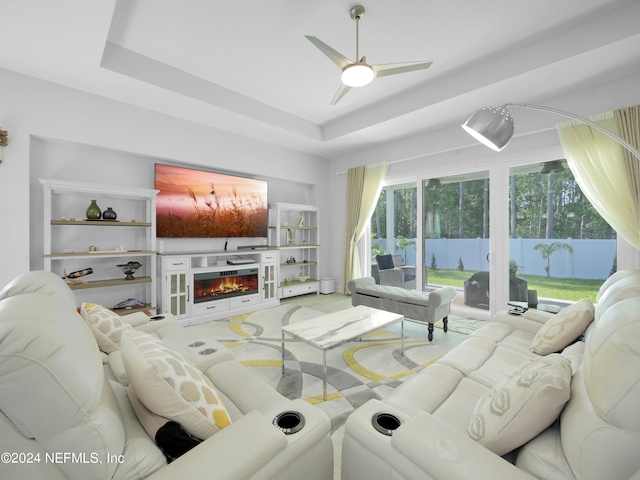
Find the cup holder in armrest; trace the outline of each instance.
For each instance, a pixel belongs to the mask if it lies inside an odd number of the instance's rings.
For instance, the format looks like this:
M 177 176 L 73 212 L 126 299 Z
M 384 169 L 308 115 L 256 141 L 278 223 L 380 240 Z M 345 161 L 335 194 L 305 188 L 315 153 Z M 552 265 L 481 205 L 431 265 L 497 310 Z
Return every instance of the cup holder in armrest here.
M 161 315 L 154 315 L 156 316 L 151 316 L 149 319 L 150 321 L 154 321 L 161 320 L 165 318 L 165 316 Z
M 212 354 L 218 351 L 217 350 L 216 348 L 207 348 L 198 352 L 198 354 L 204 356 Z
M 394 431 L 403 423 L 403 420 L 391 413 L 385 412 L 379 412 L 374 414 L 372 418 L 372 425 L 374 429 L 383 434 L 389 436 L 393 435 Z
M 188 347 L 193 348 L 202 346 L 206 344 L 206 342 L 204 341 L 195 341 L 193 342 L 188 344 Z
M 304 417 L 301 413 L 294 411 L 286 411 L 277 415 L 273 420 L 273 425 L 280 429 L 285 435 L 293 434 L 299 431 L 304 427 L 305 423 Z

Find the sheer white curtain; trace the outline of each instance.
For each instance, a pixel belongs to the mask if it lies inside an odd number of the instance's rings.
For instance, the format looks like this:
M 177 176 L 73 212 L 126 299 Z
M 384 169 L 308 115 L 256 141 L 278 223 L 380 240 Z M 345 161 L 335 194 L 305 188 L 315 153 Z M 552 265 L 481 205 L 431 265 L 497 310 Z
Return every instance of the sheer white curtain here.
M 360 254 L 358 244 L 362 237 L 375 208 L 383 183 L 388 171 L 388 164 L 383 162 L 366 166 L 349 169 L 347 175 L 347 190 L 345 252 L 345 257 L 343 275 L 343 293 L 348 294 L 348 281 L 361 276 Z
M 640 162 L 623 147 L 612 139 L 588 125 L 574 120 L 557 125 L 559 137 L 570 168 L 580 187 L 599 214 L 628 242 L 637 249 L 640 249 Z M 628 142 L 637 149 L 640 142 L 640 105 L 590 117 L 589 119 L 614 133 Z

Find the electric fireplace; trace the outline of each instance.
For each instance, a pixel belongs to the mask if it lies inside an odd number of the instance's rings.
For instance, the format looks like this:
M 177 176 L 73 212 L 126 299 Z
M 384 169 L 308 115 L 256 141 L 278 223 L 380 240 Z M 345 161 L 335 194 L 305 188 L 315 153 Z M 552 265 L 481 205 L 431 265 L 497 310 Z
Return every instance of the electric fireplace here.
M 199 304 L 234 297 L 257 294 L 259 290 L 259 277 L 257 268 L 244 269 L 196 273 L 193 278 L 194 304 Z

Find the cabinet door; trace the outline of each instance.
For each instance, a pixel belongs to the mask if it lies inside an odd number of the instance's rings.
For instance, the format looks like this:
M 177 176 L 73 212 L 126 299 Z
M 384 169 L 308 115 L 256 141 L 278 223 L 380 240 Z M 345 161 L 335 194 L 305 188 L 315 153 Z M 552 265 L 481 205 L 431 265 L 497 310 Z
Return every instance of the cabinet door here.
M 189 289 L 187 282 L 188 277 L 187 272 L 172 272 L 167 275 L 167 282 L 169 287 L 167 293 L 167 304 L 169 312 L 176 316 L 176 318 L 181 318 L 187 316 L 188 313 Z
M 276 298 L 277 292 L 277 269 L 275 264 L 267 264 L 263 266 L 264 270 L 264 281 L 263 300 L 265 301 L 270 300 Z

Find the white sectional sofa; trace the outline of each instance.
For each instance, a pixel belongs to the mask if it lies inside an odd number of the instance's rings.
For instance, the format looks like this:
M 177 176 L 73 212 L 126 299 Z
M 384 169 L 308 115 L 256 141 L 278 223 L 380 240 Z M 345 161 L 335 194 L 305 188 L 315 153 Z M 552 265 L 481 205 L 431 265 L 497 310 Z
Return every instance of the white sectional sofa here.
M 236 361 L 227 350 L 211 356 L 195 367 L 183 358 L 197 360 L 202 346 L 187 347 L 202 336 L 204 331 L 180 327 L 170 318 L 151 323 L 138 316 L 125 321 L 120 335 L 102 338 L 96 329 L 112 335 L 101 321 L 90 324 L 77 311 L 74 295 L 60 278 L 48 272 L 30 272 L 17 278 L 0 292 L 0 452 L 5 452 L 0 465 L 0 479 L 138 479 L 142 478 L 251 479 L 287 479 L 298 478 L 325 480 L 333 478 L 333 448 L 330 436 L 330 421 L 325 413 L 303 401 L 286 399 Z M 148 432 L 178 424 L 174 418 L 189 418 L 180 428 L 181 435 L 171 441 L 193 440 L 191 431 L 210 430 L 217 432 L 169 463 L 164 452 Z M 126 372 L 113 374 L 110 363 L 115 357 Z M 171 370 L 165 378 L 162 369 L 168 366 Z M 167 344 L 182 352 L 181 358 Z M 297 432 L 295 420 L 302 418 Z M 215 340 L 206 338 L 208 347 Z
M 603 480 L 640 478 L 640 290 L 640 270 L 627 270 L 615 273 L 600 288 L 593 317 L 582 337 L 575 328 L 561 322 L 569 313 L 553 315 L 530 309 L 522 317 L 499 313 L 494 320 L 471 335 L 438 361 L 414 375 L 383 400 L 371 400 L 356 410 L 347 420 L 342 455 L 342 480 L 411 479 L 568 479 Z M 541 377 L 549 381 L 545 388 L 532 388 Z M 548 369 L 539 366 L 553 363 L 555 367 Z M 531 352 L 532 346 L 542 354 Z

